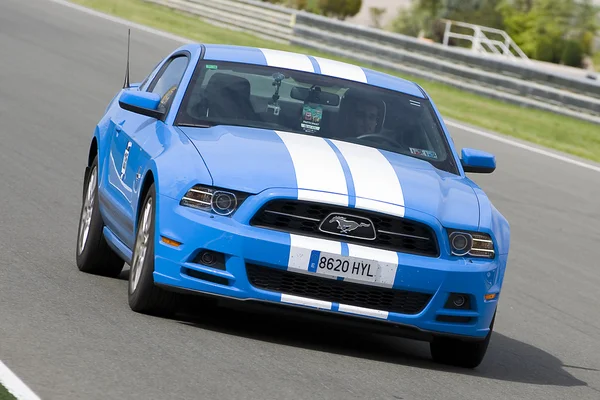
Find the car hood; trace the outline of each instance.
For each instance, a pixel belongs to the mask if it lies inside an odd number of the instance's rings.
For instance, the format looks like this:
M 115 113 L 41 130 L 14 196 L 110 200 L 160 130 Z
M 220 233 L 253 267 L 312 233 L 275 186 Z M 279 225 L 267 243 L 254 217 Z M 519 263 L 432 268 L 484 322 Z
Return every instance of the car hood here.
M 257 193 L 270 188 L 283 188 L 316 190 L 310 180 L 322 181 L 322 192 L 348 194 L 348 179 L 352 170 L 342 154 L 331 141 L 312 136 L 244 127 L 226 126 L 217 126 L 208 128 L 180 127 L 193 142 L 205 163 L 212 177 L 214 186 L 252 193 Z M 376 182 L 378 190 L 357 192 L 357 196 L 377 201 L 382 201 L 427 214 L 437 218 L 440 223 L 479 226 L 479 204 L 478 199 L 468 179 L 437 169 L 427 162 L 415 158 L 347 143 L 358 155 L 360 164 L 367 167 L 359 169 L 362 182 L 369 181 Z M 401 186 L 401 196 L 389 197 L 393 189 L 388 189 L 386 180 L 393 181 L 390 187 Z M 343 170 L 345 174 L 333 176 L 327 172 L 336 169 Z M 357 168 L 356 159 L 352 167 Z

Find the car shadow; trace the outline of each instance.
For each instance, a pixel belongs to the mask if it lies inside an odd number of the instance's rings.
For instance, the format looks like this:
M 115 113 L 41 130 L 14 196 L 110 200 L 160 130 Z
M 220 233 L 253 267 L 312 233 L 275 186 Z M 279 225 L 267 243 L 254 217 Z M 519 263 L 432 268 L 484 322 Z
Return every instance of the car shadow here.
M 116 276 L 116 279 L 126 281 L 130 280 L 129 279 L 130 268 L 127 264 L 118 276 Z
M 566 369 L 580 369 L 599 372 L 599 370 L 582 366 L 566 365 L 559 359 L 551 354 L 532 345 L 509 337 L 497 331 L 493 335 L 485 358 L 478 368 L 472 370 L 437 364 L 431 360 L 428 343 L 403 338 L 351 330 L 332 324 L 325 324 L 313 320 L 304 312 L 301 317 L 281 307 L 266 308 L 235 301 L 223 301 L 218 307 L 202 296 L 185 296 L 186 305 L 174 319 L 179 323 L 201 329 L 283 345 L 296 347 L 382 362 L 496 380 L 540 385 L 568 387 L 587 386 L 586 382 L 579 380 L 569 373 Z M 122 280 L 128 280 L 129 270 L 127 267 L 118 278 Z
M 438 364 L 431 361 L 428 343 L 402 338 L 345 329 L 338 326 L 313 321 L 309 318 L 292 316 L 285 310 L 257 309 L 251 306 L 227 303 L 217 307 L 211 304 L 206 305 L 199 299 L 175 318 L 179 323 L 206 330 L 284 345 L 387 363 L 472 376 L 495 380 L 563 387 L 587 386 L 587 383 L 576 378 L 564 368 L 578 368 L 597 371 L 589 368 L 566 365 L 559 359 L 547 352 L 529 344 L 514 339 L 494 331 L 486 357 L 478 368 L 472 370 Z

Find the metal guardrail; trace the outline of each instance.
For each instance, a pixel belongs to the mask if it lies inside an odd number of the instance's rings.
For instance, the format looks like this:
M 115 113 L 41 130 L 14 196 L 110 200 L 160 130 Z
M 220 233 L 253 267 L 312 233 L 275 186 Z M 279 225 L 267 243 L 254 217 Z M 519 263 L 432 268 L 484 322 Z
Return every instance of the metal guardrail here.
M 485 56 L 463 49 L 425 42 L 416 38 L 352 24 L 256 0 L 144 0 L 193 14 L 206 21 L 244 31 L 269 39 L 315 49 L 362 62 L 370 65 L 443 83 L 471 92 L 513 103 L 522 106 L 540 109 L 600 124 L 600 81 L 559 75 L 529 63 L 522 63 Z
M 251 32 L 262 37 L 275 41 L 288 43 L 293 37 L 293 25 L 295 21 L 295 10 L 258 1 L 222 0 L 144 0 L 146 1 L 166 6 L 180 11 L 184 11 L 195 15 L 209 22 L 220 24 L 232 28 Z
M 600 81 L 595 81 L 588 79 L 578 79 L 567 76 L 562 76 L 532 65 L 525 65 L 505 60 L 493 59 L 479 55 L 465 49 L 453 47 L 446 47 L 440 44 L 427 42 L 417 38 L 363 26 L 355 26 L 345 22 L 307 13 L 303 12 L 297 14 L 296 27 L 308 26 L 324 31 L 338 33 L 351 38 L 362 39 L 429 56 L 463 65 L 468 65 L 486 72 L 497 73 L 564 89 L 570 89 L 581 94 L 592 95 L 600 98 Z
M 530 60 L 527 56 L 508 34 L 503 30 L 452 20 L 444 19 L 440 21 L 445 24 L 445 28 L 443 40 L 443 45 L 448 47 L 450 38 L 466 40 L 471 42 L 471 50 L 478 53 L 500 55 L 514 60 L 518 57 L 522 60 Z M 470 35 L 451 31 L 454 26 L 468 29 L 474 33 Z M 490 38 L 487 34 L 501 36 L 502 40 L 495 40 Z

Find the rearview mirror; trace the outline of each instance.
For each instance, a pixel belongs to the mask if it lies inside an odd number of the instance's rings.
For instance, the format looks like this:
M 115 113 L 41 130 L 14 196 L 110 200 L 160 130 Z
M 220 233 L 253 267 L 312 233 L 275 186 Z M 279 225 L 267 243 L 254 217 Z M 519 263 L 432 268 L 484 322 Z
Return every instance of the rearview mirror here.
M 160 120 L 164 116 L 164 112 L 158 110 L 161 99 L 159 95 L 154 93 L 136 91 L 132 90 L 130 91 L 126 91 L 120 96 L 119 103 L 120 107 L 126 110 L 139 114 L 155 118 Z
M 465 172 L 469 173 L 492 173 L 496 168 L 496 163 L 494 155 L 483 151 L 467 148 L 463 148 L 461 152 L 461 163 Z
M 305 101 L 310 100 L 315 103 L 325 105 L 334 106 L 338 106 L 340 102 L 340 97 L 337 95 L 332 93 L 321 91 L 318 94 L 318 98 L 313 99 L 309 99 L 310 89 L 296 86 L 291 89 L 290 97 L 297 100 Z

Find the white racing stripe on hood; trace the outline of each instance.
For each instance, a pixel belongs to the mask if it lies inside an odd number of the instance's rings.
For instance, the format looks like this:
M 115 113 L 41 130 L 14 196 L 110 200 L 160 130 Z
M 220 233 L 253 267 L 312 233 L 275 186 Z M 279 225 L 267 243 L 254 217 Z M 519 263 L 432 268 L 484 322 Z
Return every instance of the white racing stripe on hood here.
M 335 140 L 331 140 L 343 156 L 348 164 L 353 181 L 356 195 L 356 208 L 370 210 L 404 217 L 404 198 L 402 188 L 396 172 L 390 163 L 378 149 Z
M 405 211 L 404 207 L 396 205 L 368 199 L 360 198 L 356 198 L 356 208 L 361 209 L 370 210 L 400 217 L 404 217 Z
M 298 189 L 298 199 L 303 200 L 329 203 L 344 206 L 348 206 L 348 190 L 346 180 L 342 166 L 336 154 L 329 144 L 323 138 L 279 131 L 275 131 L 284 143 L 291 156 L 295 171 Z
M 305 55 L 276 50 L 266 49 L 260 48 L 261 51 L 265 57 L 268 66 L 310 72 L 314 72 L 314 67 L 308 56 Z
M 333 60 L 324 59 L 319 57 L 314 57 L 319 65 L 322 74 L 324 75 L 351 80 L 363 83 L 367 83 L 366 75 L 364 71 L 361 67 Z
M 348 206 L 348 196 L 339 194 L 318 192 L 300 189 L 298 192 L 298 196 L 299 200 L 311 201 L 316 202 L 324 202 L 337 205 L 344 206 Z

